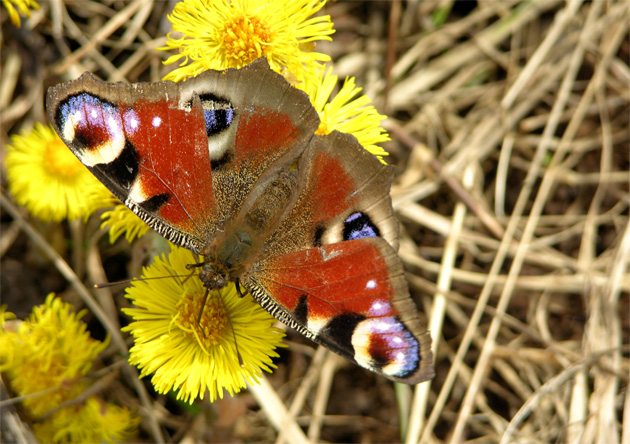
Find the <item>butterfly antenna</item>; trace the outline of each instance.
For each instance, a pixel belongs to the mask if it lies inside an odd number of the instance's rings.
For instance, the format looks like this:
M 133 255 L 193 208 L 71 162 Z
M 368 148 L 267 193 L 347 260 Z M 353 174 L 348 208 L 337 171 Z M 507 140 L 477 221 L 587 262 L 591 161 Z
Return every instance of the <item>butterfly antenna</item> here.
M 99 289 L 108 288 L 120 285 L 125 285 L 130 283 L 132 279 L 124 279 L 126 280 L 123 280 L 112 282 L 95 283 L 93 287 L 96 289 Z
M 127 279 L 111 282 L 107 282 L 97 283 L 93 285 L 93 288 L 98 289 L 108 288 L 120 285 L 125 285 L 129 284 L 134 280 L 144 281 L 166 279 L 175 278 L 179 278 L 184 277 L 184 282 L 189 279 L 193 275 L 183 275 L 169 274 L 169 275 L 153 277 L 139 277 Z

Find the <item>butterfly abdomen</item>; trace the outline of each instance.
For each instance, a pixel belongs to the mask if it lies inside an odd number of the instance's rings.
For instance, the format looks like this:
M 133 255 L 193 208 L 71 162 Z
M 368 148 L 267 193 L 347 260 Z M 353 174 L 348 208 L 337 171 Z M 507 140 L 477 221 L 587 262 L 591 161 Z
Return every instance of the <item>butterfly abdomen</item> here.
M 277 227 L 282 217 L 294 204 L 297 197 L 297 178 L 294 171 L 290 171 L 282 173 L 266 187 L 262 194 L 255 200 L 244 216 L 245 228 L 261 236 L 268 238 L 271 230 Z

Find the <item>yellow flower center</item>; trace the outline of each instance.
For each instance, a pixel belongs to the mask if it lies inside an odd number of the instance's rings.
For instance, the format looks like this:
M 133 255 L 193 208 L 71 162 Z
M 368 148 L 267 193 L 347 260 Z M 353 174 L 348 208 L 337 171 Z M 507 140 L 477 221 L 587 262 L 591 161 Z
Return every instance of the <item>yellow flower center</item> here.
M 272 33 L 269 27 L 255 16 L 250 17 L 243 15 L 234 17 L 225 24 L 222 35 L 223 43 L 225 49 L 226 57 L 244 65 L 248 64 L 265 54 L 265 46 L 272 42 Z
M 315 134 L 320 135 L 325 135 L 330 133 L 332 131 L 331 130 L 326 122 L 322 119 L 318 128 L 315 132 Z
M 69 149 L 65 145 L 59 138 L 49 143 L 45 152 L 44 159 L 47 169 L 51 175 L 65 179 L 72 179 L 78 176 L 84 167 L 81 163 Z
M 229 320 L 219 294 L 210 294 L 207 300 L 203 306 L 204 298 L 204 292 L 191 292 L 184 295 L 177 306 L 177 325 L 192 338 L 196 340 L 203 349 L 207 346 L 216 344 L 228 328 L 228 324 Z M 201 318 L 199 320 L 199 314 L 203 310 Z

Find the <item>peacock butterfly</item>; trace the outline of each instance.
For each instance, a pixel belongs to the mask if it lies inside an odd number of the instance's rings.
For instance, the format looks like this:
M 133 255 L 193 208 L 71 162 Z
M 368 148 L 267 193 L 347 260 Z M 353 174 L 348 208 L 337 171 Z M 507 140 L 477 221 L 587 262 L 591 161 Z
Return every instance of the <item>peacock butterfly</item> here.
M 104 185 L 138 216 L 168 240 L 205 257 L 198 276 L 208 290 L 220 289 L 232 282 L 245 288 L 264 309 L 305 336 L 359 365 L 395 381 L 414 384 L 434 377 L 429 334 L 420 323 L 397 255 L 398 229 L 389 194 L 394 170 L 363 149 L 354 137 L 334 131 L 327 135 L 314 135 L 320 121 L 306 94 L 293 87 L 262 58 L 241 69 L 210 70 L 181 83 L 168 82 L 130 84 L 101 82 L 87 72 L 76 80 L 49 88 L 46 109 L 56 132 L 78 158 Z

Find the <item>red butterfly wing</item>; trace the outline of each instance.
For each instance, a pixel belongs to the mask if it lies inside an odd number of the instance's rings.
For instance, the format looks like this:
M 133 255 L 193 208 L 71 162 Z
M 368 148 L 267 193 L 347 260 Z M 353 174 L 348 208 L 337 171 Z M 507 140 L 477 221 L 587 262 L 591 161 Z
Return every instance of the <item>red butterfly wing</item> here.
M 396 381 L 413 384 L 429 379 L 433 376 L 429 334 L 420 323 L 415 305 L 409 296 L 400 261 L 391 247 L 381 238 L 373 237 L 347 241 L 278 256 L 259 267 L 250 282 L 253 296 L 279 319 L 315 341 L 362 366 Z M 273 304 L 268 296 L 273 294 Z
M 208 71 L 197 77 L 178 84 L 170 82 L 127 84 L 110 84 L 99 81 L 88 73 L 74 81 L 51 88 L 46 99 L 49 117 L 58 134 L 77 156 L 117 197 L 157 231 L 173 242 L 199 253 L 211 242 L 217 230 L 237 213 L 255 186 L 269 182 L 279 170 L 293 164 L 303 151 L 318 125 L 318 118 L 305 94 L 290 86 L 282 77 L 270 70 L 263 58 L 240 70 Z

